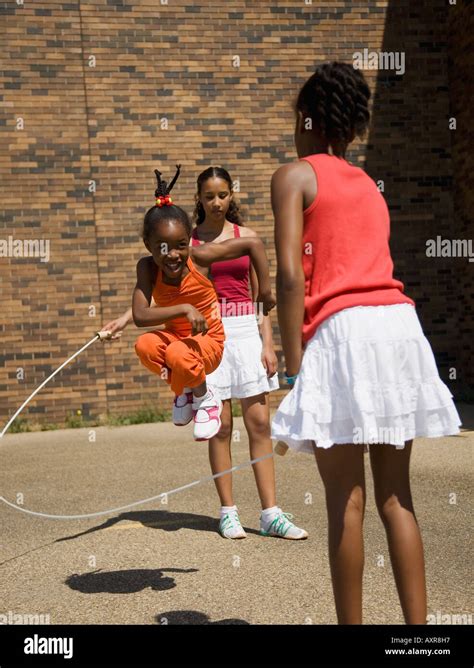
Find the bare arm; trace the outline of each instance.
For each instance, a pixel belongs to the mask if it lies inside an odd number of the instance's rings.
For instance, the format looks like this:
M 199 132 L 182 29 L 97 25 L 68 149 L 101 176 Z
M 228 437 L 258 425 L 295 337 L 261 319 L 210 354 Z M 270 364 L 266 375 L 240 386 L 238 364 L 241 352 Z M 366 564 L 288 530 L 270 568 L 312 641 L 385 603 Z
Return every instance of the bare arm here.
M 273 349 L 273 343 L 271 319 L 271 315 L 269 313 L 268 315 L 264 315 L 259 325 L 260 332 L 262 337 L 263 346 L 270 349 Z M 252 297 L 254 301 L 257 299 L 258 293 L 258 279 L 255 270 L 251 264 L 250 271 L 250 281 L 252 293 Z
M 127 325 L 132 323 L 133 319 L 132 308 L 128 308 L 120 317 L 126 324 Z
M 281 166 L 273 175 L 271 183 L 271 195 L 274 218 L 274 234 L 277 259 L 277 287 L 278 319 L 287 374 L 291 376 L 299 372 L 302 356 L 302 330 L 304 319 L 304 275 L 302 263 L 303 207 L 303 192 L 298 186 L 298 163 Z
M 130 322 L 133 322 L 132 309 L 128 308 L 122 315 L 115 319 L 108 322 L 100 328 L 104 331 L 109 331 L 113 334 L 110 338 L 101 340 L 104 342 L 111 342 L 120 339 L 123 330 L 127 327 Z
M 152 267 L 149 256 L 140 259 L 137 265 L 137 282 L 133 293 L 132 302 L 132 307 L 133 319 L 137 327 L 147 327 L 159 325 L 174 318 L 187 315 L 190 304 L 183 304 L 167 307 L 150 306 L 152 298 L 153 284 Z
M 120 319 L 122 319 L 125 324 L 125 326 L 134 322 L 133 315 L 133 310 L 130 306 L 120 317 Z M 150 307 L 151 306 L 152 307 L 157 306 L 152 295 Z
M 271 378 L 278 370 L 278 359 L 275 353 L 273 342 L 271 319 L 270 314 L 262 315 L 260 311 L 258 314 L 258 321 L 262 343 L 261 361 L 265 368 L 268 378 Z M 256 301 L 256 295 L 258 295 L 258 280 L 255 271 L 251 265 L 250 276 L 250 281 L 252 290 L 253 300 Z

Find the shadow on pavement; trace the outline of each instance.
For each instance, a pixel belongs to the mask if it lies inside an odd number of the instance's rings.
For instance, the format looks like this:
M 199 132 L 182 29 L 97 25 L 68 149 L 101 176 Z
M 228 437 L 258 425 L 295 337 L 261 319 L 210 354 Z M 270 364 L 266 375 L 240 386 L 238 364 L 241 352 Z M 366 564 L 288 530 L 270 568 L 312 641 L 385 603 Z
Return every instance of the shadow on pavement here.
M 71 536 L 68 536 L 58 539 L 54 542 L 60 542 L 73 539 L 100 530 L 109 528 L 121 521 L 130 521 L 142 523 L 144 527 L 162 529 L 166 531 L 175 531 L 185 528 L 216 533 L 218 528 L 218 518 L 190 513 L 185 513 L 157 510 L 155 511 L 139 511 L 122 513 L 115 517 L 109 519 L 102 524 Z M 258 531 L 250 528 L 244 527 L 247 533 L 259 535 Z
M 460 416 L 462 423 L 461 429 L 469 430 L 470 431 L 474 431 L 474 404 L 460 403 L 456 403 L 456 407 Z
M 211 621 L 207 615 L 203 613 L 191 610 L 177 610 L 173 611 L 169 611 L 156 616 L 156 621 L 161 625 L 167 624 L 168 625 L 249 625 L 249 622 L 241 619 L 233 618 L 215 621 Z
M 164 573 L 196 573 L 199 569 L 162 568 L 164 569 L 135 569 L 103 572 L 99 571 L 82 574 L 73 574 L 64 581 L 71 589 L 85 593 L 105 593 L 122 594 L 135 593 L 149 588 L 154 591 L 163 591 L 171 589 L 177 586 L 174 578 L 165 576 Z

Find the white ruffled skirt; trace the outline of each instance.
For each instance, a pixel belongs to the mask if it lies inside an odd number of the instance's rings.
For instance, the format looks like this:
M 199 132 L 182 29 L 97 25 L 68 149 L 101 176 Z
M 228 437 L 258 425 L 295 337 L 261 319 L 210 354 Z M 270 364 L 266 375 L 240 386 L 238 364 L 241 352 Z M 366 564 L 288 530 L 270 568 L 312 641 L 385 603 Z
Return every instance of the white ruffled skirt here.
M 297 451 L 313 453 L 313 440 L 317 447 L 328 448 L 334 444 L 351 443 L 388 443 L 402 449 L 406 441 L 419 437 L 437 437 L 458 434 L 461 422 L 448 388 L 440 379 L 431 347 L 423 332 L 415 309 L 410 303 L 379 306 L 361 306 L 345 309 L 330 317 L 321 324 L 306 345 L 299 374 L 293 387 L 283 399 L 272 421 L 272 438 L 286 442 L 289 447 Z
M 279 381 L 277 372 L 268 379 L 266 370 L 261 360 L 262 343 L 255 314 L 221 317 L 225 333 L 224 351 L 221 363 L 217 369 L 206 377 L 206 382 L 216 390 L 221 400 L 232 398 L 243 398 L 255 396 L 265 392 L 270 392 L 279 389 Z

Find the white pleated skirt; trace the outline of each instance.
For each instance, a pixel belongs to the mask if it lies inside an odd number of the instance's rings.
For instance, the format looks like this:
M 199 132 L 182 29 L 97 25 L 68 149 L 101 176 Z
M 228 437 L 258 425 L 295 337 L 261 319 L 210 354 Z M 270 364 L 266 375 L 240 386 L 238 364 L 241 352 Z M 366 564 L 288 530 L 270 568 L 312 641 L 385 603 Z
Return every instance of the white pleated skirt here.
M 440 379 L 432 349 L 422 330 L 415 308 L 410 303 L 380 306 L 359 306 L 345 309 L 331 316 L 320 325 L 304 350 L 301 367 L 294 386 L 283 399 L 272 421 L 272 438 L 283 441 L 291 448 L 297 451 L 313 453 L 313 441 L 317 447 L 328 448 L 334 444 L 351 443 L 387 443 L 403 449 L 405 442 L 417 437 L 437 437 L 458 434 L 461 422 L 449 389 Z
M 206 377 L 206 382 L 214 388 L 221 400 L 232 398 L 245 398 L 254 396 L 279 389 L 279 381 L 277 372 L 268 379 L 266 370 L 261 360 L 262 346 L 263 346 L 255 314 L 221 317 L 226 337 L 224 344 L 224 350 L 222 360 L 218 368 Z

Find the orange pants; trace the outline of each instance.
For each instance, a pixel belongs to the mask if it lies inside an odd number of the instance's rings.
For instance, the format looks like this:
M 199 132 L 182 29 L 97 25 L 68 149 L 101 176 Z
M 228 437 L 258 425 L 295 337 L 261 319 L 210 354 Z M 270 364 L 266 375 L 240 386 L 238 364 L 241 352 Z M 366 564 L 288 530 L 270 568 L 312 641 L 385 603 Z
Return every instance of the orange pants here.
M 135 350 L 142 364 L 154 373 L 159 374 L 170 385 L 173 392 L 178 395 L 183 393 L 183 387 L 193 388 L 205 382 L 206 374 L 212 373 L 219 365 L 223 355 L 224 345 L 220 338 L 214 338 L 207 334 L 199 334 L 182 338 L 174 332 L 162 330 L 148 332 L 138 337 L 135 343 Z

